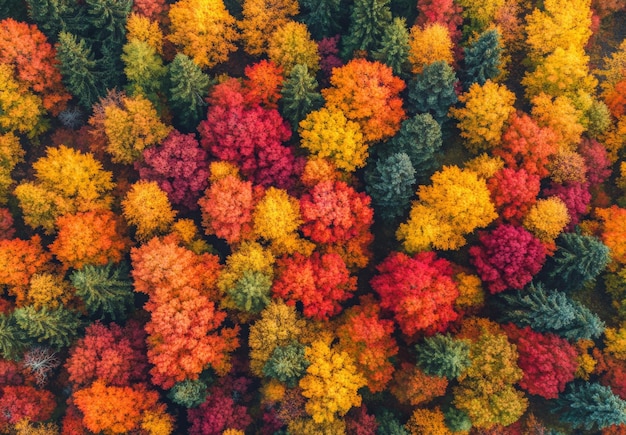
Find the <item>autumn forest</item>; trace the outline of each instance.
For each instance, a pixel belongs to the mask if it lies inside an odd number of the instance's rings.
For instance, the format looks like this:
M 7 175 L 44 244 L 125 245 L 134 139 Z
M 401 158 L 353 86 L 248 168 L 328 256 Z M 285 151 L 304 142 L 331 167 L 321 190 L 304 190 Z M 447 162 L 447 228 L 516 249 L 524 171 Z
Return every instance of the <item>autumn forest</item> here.
M 565 435 L 626 435 L 626 0 L 0 0 L 0 433 L 14 435 Z

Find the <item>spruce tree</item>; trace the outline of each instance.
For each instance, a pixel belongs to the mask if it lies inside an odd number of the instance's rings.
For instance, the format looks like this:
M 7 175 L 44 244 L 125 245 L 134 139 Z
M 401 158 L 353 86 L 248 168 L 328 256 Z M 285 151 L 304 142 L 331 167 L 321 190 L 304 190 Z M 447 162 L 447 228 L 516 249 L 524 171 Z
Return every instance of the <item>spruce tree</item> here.
M 341 0 L 301 0 L 299 4 L 302 10 L 302 20 L 306 25 L 314 39 L 318 40 L 335 35 L 340 32 L 341 28 L 340 24 L 342 16 Z
M 457 80 L 456 74 L 450 65 L 443 61 L 437 61 L 424 67 L 422 73 L 416 75 L 414 79 L 409 82 L 408 105 L 408 111 L 411 113 L 430 113 L 436 121 L 443 125 L 448 119 L 448 109 L 459 100 L 455 91 L 455 84 Z
M 18 327 L 22 330 L 25 337 L 30 341 L 40 343 L 44 343 L 50 346 L 58 349 L 65 346 L 69 346 L 78 333 L 78 330 L 81 324 L 78 314 L 60 305 L 59 307 L 51 309 L 47 307 L 37 309 L 32 306 L 21 307 L 15 310 L 12 315 Z
M 264 375 L 275 379 L 286 384 L 290 388 L 295 387 L 300 379 L 305 375 L 306 370 L 310 363 L 305 357 L 305 347 L 301 344 L 297 342 L 293 342 L 287 345 L 276 347 L 263 368 Z
M 117 265 L 110 263 L 104 266 L 87 265 L 82 269 L 74 271 L 70 277 L 71 282 L 76 289 L 76 293 L 85 303 L 90 315 L 107 315 L 114 319 L 124 318 L 127 310 L 132 306 L 134 297 L 132 282 L 128 274 L 128 268 L 124 262 Z
M 409 157 L 406 153 L 400 152 L 381 157 L 374 162 L 373 165 L 369 165 L 365 172 L 366 190 L 371 197 L 374 209 L 377 215 L 382 219 L 386 221 L 391 221 L 399 217 L 403 216 L 410 206 L 410 200 L 414 193 L 415 175 L 415 171 L 412 165 Z
M 409 69 L 408 56 L 410 50 L 409 41 L 409 32 L 406 26 L 406 22 L 405 18 L 398 18 L 397 16 L 389 26 L 385 27 L 379 49 L 371 55 L 374 59 L 384 63 L 392 68 L 394 74 L 403 78 Z
M 283 117 L 290 122 L 293 130 L 297 130 L 300 121 L 304 119 L 308 113 L 319 108 L 323 105 L 323 99 L 318 90 L 318 84 L 314 77 L 309 71 L 307 65 L 298 64 L 292 68 L 288 78 L 283 82 L 283 86 L 281 90 L 281 105 Z
M 125 65 L 124 72 L 129 82 L 127 88 L 132 97 L 138 94 L 145 97 L 151 101 L 155 107 L 159 107 L 160 103 L 158 93 L 161 90 L 167 70 L 161 58 L 154 47 L 143 41 L 133 40 L 123 46 L 123 53 L 121 58 Z
M 601 430 L 609 426 L 626 424 L 626 402 L 612 392 L 611 388 L 594 382 L 572 383 L 567 385 L 566 390 L 555 402 L 552 412 L 558 412 L 561 421 L 571 424 L 576 429 L 583 428 L 587 430 Z
M 168 396 L 175 404 L 189 408 L 194 408 L 205 402 L 207 395 L 207 391 L 208 387 L 206 383 L 199 379 L 193 380 L 188 379 L 177 383 L 168 391 Z
M 168 73 L 169 81 L 169 102 L 173 112 L 175 120 L 185 131 L 193 131 L 204 116 L 204 108 L 206 104 L 205 100 L 211 83 L 209 76 L 203 73 L 201 69 L 187 56 L 179 52 L 170 65 Z
M 501 72 L 500 67 L 502 60 L 502 52 L 501 37 L 498 29 L 492 29 L 482 33 L 472 44 L 464 49 L 465 57 L 465 76 L 464 83 L 465 89 L 469 88 L 471 84 L 476 83 L 482 86 L 488 80 L 494 80 Z
M 445 377 L 450 380 L 457 378 L 472 364 L 469 356 L 470 346 L 467 341 L 454 339 L 449 335 L 436 334 L 438 335 L 425 338 L 424 342 L 415 346 L 417 353 L 417 364 L 427 375 L 435 375 L 441 377 Z
M 391 24 L 392 20 L 392 15 L 389 6 L 390 0 L 355 0 L 352 10 L 350 20 L 350 24 L 347 35 L 342 39 L 343 45 L 343 49 L 342 54 L 344 58 L 350 58 L 354 50 L 361 50 L 372 51 L 378 49 L 385 28 Z
M 18 325 L 13 315 L 8 316 L 4 314 L 0 314 L 0 355 L 4 358 L 10 360 L 16 360 L 20 358 L 27 345 L 27 338 L 22 330 Z
M 80 10 L 76 2 L 69 2 L 66 0 L 26 0 L 28 8 L 28 14 L 31 20 L 36 23 L 38 27 L 47 37 L 51 42 L 55 42 L 60 32 L 67 31 L 67 21 L 73 19 L 70 17 L 75 17 L 79 18 Z M 8 3 L 12 3 L 16 0 L 3 0 Z
M 234 286 L 228 290 L 228 294 L 233 300 L 235 304 L 239 309 L 253 313 L 260 313 L 271 300 L 271 291 L 272 281 L 269 275 L 256 271 L 245 271 L 242 276 L 236 281 Z
M 28 17 L 27 12 L 27 8 L 26 4 L 24 0 L 0 0 L 0 20 L 7 18 L 12 18 L 18 21 L 26 21 Z

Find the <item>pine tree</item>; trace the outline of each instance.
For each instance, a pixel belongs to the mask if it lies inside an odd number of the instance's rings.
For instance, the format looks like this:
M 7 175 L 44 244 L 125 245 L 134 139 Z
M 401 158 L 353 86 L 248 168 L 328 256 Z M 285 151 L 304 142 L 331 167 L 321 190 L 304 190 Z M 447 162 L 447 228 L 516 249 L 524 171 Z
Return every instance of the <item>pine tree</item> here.
M 266 363 L 263 369 L 264 374 L 269 377 L 274 378 L 281 382 L 285 383 L 290 388 L 295 387 L 297 383 L 304 375 L 308 366 L 310 365 L 309 361 L 305 358 L 305 347 L 301 344 L 295 341 L 285 346 L 279 346 L 274 349 L 269 359 Z
M 511 292 L 500 296 L 500 322 L 512 322 L 521 327 L 529 326 L 537 332 L 553 333 L 569 340 L 590 339 L 598 338 L 604 332 L 605 326 L 598 316 L 579 303 L 568 298 L 564 293 L 554 290 L 545 290 L 543 284 L 539 283 L 535 285 L 531 284 L 527 290 Z
M 81 325 L 81 322 L 76 313 L 61 305 L 53 310 L 46 307 L 37 310 L 32 306 L 27 306 L 16 309 L 12 314 L 18 327 L 22 330 L 24 335 L 31 341 L 35 342 L 44 343 L 55 348 L 59 348 L 70 345 L 72 341 L 78 334 L 78 330 Z
M 467 90 L 471 84 L 476 83 L 482 86 L 489 79 L 494 80 L 501 72 L 500 67 L 502 60 L 502 49 L 500 32 L 496 29 L 492 29 L 482 33 L 474 43 L 464 49 L 465 57 L 465 76 L 464 85 Z
M 570 383 L 565 392 L 556 401 L 552 411 L 560 413 L 560 420 L 570 424 L 576 429 L 581 428 L 588 430 L 600 430 L 608 426 L 626 424 L 626 402 L 612 392 L 610 387 L 591 382 L 589 383 Z
M 366 188 L 367 193 L 371 196 L 375 212 L 385 221 L 391 221 L 396 218 L 402 216 L 410 206 L 410 200 L 414 193 L 415 175 L 415 171 L 407 154 L 403 152 L 398 152 L 385 157 L 378 158 L 373 165 L 368 167 L 365 174 Z
M 307 66 L 299 64 L 293 67 L 288 77 L 284 82 L 281 91 L 282 98 L 281 99 L 282 113 L 285 119 L 289 120 L 293 129 L 297 130 L 300 121 L 304 119 L 307 114 L 321 107 L 323 103 L 323 99 L 318 90 L 318 84 L 314 76 L 309 71 Z
M 188 379 L 177 383 L 169 390 L 168 396 L 175 404 L 189 408 L 195 408 L 206 401 L 208 385 L 201 379 L 193 380 Z
M 73 17 L 79 18 L 79 11 L 75 2 L 69 2 L 65 0 L 26 0 L 28 10 L 28 14 L 31 20 L 36 23 L 38 27 L 51 41 L 55 41 L 60 32 L 65 31 L 67 26 L 66 22 L 68 18 Z M 8 3 L 12 3 L 14 0 L 4 0 Z
M 417 353 L 417 364 L 426 374 L 453 379 L 457 378 L 471 365 L 470 354 L 470 347 L 467 341 L 455 339 L 449 335 L 438 334 L 431 337 L 427 337 L 423 343 L 415 346 Z
M 113 319 L 124 318 L 126 310 L 133 304 L 133 291 L 132 282 L 129 277 L 127 264 L 123 263 L 116 265 L 110 263 L 104 266 L 87 265 L 82 269 L 74 271 L 70 277 L 71 282 L 76 289 L 76 293 L 85 303 L 90 315 L 108 315 Z
M 57 58 L 60 62 L 59 67 L 64 79 L 63 81 L 65 85 L 83 107 L 90 108 L 101 97 L 105 95 L 106 91 L 102 86 L 94 57 L 90 49 L 85 43 L 85 41 L 67 32 L 61 32 L 59 35 L 59 41 L 57 45 Z
M 342 18 L 341 0 L 301 0 L 299 3 L 302 10 L 302 20 L 307 26 L 312 35 L 316 40 L 320 40 L 325 37 L 333 36 L 341 30 L 340 22 Z
M 195 128 L 203 117 L 203 109 L 206 105 L 205 99 L 208 94 L 208 90 L 210 86 L 210 78 L 187 56 L 179 52 L 169 66 L 168 74 L 170 85 L 168 94 L 173 113 L 176 121 L 187 130 L 190 131 Z
M 127 89 L 131 97 L 139 94 L 150 100 L 156 108 L 159 106 L 159 98 L 158 93 L 162 86 L 167 70 L 161 58 L 154 47 L 146 42 L 134 39 L 123 46 L 123 53 L 121 58 L 125 65 L 124 72 L 129 82 Z
M 353 5 L 348 32 L 343 41 L 343 57 L 347 58 L 351 57 L 352 52 L 356 50 L 366 50 L 370 51 L 377 49 L 385 28 L 391 25 L 392 19 L 392 15 L 389 6 L 390 0 L 356 0 Z
M 394 74 L 398 76 L 403 77 L 409 69 L 408 56 L 410 48 L 409 43 L 409 32 L 406 26 L 406 19 L 402 18 L 396 17 L 389 26 L 385 26 L 382 36 L 379 49 L 371 54 L 374 59 L 384 63 L 392 68 Z
M 4 358 L 10 360 L 15 360 L 20 358 L 24 349 L 27 347 L 27 338 L 24 333 L 17 324 L 13 315 L 7 316 L 3 314 L 0 314 L 0 354 Z
M 382 411 L 378 412 L 376 416 L 378 424 L 378 428 L 376 432 L 377 435 L 409 435 L 409 433 L 396 415 L 391 411 L 387 409 L 382 409 Z
M 24 0 L 0 0 L 0 20 L 7 18 L 12 18 L 18 21 L 26 21 L 28 17 L 27 12 L 27 8 L 26 4 Z
M 227 291 L 229 295 L 239 309 L 254 313 L 260 313 L 271 300 L 271 291 L 272 281 L 271 277 L 264 273 L 257 271 L 252 271 L 246 270 L 241 277 L 236 281 L 234 286 Z
M 437 122 L 444 124 L 448 119 L 448 111 L 451 106 L 456 103 L 458 99 L 454 88 L 457 81 L 456 74 L 450 65 L 443 61 L 438 61 L 425 66 L 422 72 L 409 82 L 408 105 L 408 111 L 411 113 L 430 113 Z

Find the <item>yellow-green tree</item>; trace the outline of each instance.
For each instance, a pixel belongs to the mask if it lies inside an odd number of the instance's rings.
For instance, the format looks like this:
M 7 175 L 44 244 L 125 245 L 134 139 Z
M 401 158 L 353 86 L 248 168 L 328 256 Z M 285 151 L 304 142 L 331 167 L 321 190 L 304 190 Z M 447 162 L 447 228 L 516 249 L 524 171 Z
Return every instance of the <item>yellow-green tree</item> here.
M 425 66 L 437 61 L 444 61 L 450 65 L 454 61 L 452 49 L 453 45 L 448 28 L 438 23 L 428 23 L 423 28 L 417 24 L 411 28 L 409 42 L 409 52 L 408 59 L 411 65 L 413 74 L 420 74 Z
M 228 12 L 222 0 L 181 0 L 171 5 L 169 13 L 171 32 L 168 38 L 171 42 L 181 47 L 183 53 L 193 59 L 198 66 L 209 68 L 227 60 L 230 53 L 237 49 L 235 43 L 239 37 L 236 27 L 236 21 Z
M 11 173 L 17 164 L 23 160 L 24 152 L 20 144 L 18 137 L 11 133 L 4 134 L 0 134 L 0 205 L 5 204 L 8 198 L 9 190 L 14 180 L 11 177 Z
M 465 32 L 466 33 L 474 32 L 481 33 L 494 21 L 499 11 L 507 2 L 506 0 L 458 0 L 455 2 L 463 8 L 462 15 L 467 20 L 469 25 Z
M 45 155 L 32 165 L 35 172 L 35 180 L 22 183 L 16 187 L 15 193 L 24 216 L 25 223 L 34 228 L 41 227 L 49 234 L 54 233 L 54 225 L 56 218 L 62 215 L 101 209 L 109 209 L 112 199 L 110 193 L 114 186 L 112 179 L 112 173 L 103 169 L 102 164 L 90 154 L 84 154 L 62 145 L 57 148 L 48 148 Z
M 136 227 L 136 236 L 139 240 L 146 241 L 152 237 L 166 232 L 174 221 L 176 213 L 172 209 L 166 193 L 153 181 L 140 180 L 133 185 L 122 202 L 123 215 L 127 222 Z
M 297 0 L 244 0 L 242 13 L 243 15 L 243 20 L 238 22 L 245 51 L 250 54 L 257 56 L 267 52 L 269 42 L 276 30 L 288 22 L 290 17 L 298 14 L 299 10 L 299 6 Z
M 285 76 L 288 76 L 294 66 L 299 64 L 307 66 L 309 71 L 314 75 L 319 69 L 319 58 L 317 44 L 312 38 L 305 24 L 295 21 L 289 20 L 276 29 L 269 42 L 269 46 L 267 52 L 269 59 L 283 68 Z
M 306 149 L 317 158 L 328 158 L 338 169 L 348 172 L 352 172 L 365 165 L 368 154 L 368 148 L 363 138 L 359 124 L 353 121 L 348 120 L 341 111 L 323 108 L 309 114 L 300 124 L 299 132 L 301 139 L 301 146 Z
M 514 111 L 515 95 L 504 86 L 488 80 L 482 86 L 477 83 L 472 84 L 467 92 L 459 97 L 459 101 L 464 102 L 464 107 L 451 109 L 449 113 L 458 120 L 458 127 L 461 131 L 461 135 L 465 140 L 464 144 L 467 149 L 476 154 L 493 149 L 500 143 L 503 132 L 509 117 Z
M 477 228 L 484 227 L 497 218 L 494 206 L 485 180 L 472 171 L 454 166 L 444 166 L 442 170 L 435 173 L 431 178 L 432 185 L 426 186 L 420 186 L 418 190 L 418 201 L 414 202 L 407 222 L 400 225 L 396 233 L 397 239 L 403 243 L 403 248 L 406 252 L 411 253 L 427 250 L 431 248 L 449 250 L 457 249 L 466 243 L 464 236 L 472 232 Z
M 163 34 L 157 21 L 153 21 L 146 16 L 131 12 L 126 23 L 126 36 L 128 41 L 135 40 L 146 43 L 155 49 L 158 54 L 163 54 Z
M 0 64 L 0 96 L 0 133 L 14 132 L 28 135 L 28 137 L 32 138 L 45 131 L 47 126 L 43 117 L 46 114 L 41 97 L 29 91 L 28 86 L 18 81 L 14 75 L 13 68 L 7 64 Z
M 359 374 L 352 359 L 347 353 L 338 351 L 331 347 L 327 340 L 317 340 L 305 348 L 305 357 L 310 363 L 305 376 L 300 380 L 299 385 L 302 390 L 302 395 L 308 399 L 304 409 L 316 423 L 332 422 L 340 416 L 344 415 L 354 406 L 361 406 L 361 397 L 357 390 L 367 384 L 363 376 Z

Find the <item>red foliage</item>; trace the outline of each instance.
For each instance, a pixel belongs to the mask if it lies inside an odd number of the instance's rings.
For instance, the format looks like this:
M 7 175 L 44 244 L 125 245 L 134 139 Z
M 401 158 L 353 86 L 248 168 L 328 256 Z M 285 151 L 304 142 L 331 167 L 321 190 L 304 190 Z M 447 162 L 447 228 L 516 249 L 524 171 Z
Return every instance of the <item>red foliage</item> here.
M 540 190 L 540 180 L 539 176 L 533 174 L 529 174 L 523 169 L 516 170 L 509 168 L 503 168 L 496 173 L 493 177 L 489 179 L 487 184 L 491 194 L 491 199 L 498 208 L 499 216 L 501 220 L 505 220 L 513 224 L 519 224 L 532 205 L 536 202 L 536 198 Z
M 20 368 L 16 362 L 4 359 L 0 359 L 0 385 L 19 385 L 23 383 L 24 379 L 20 372 Z
M 86 328 L 85 337 L 81 338 L 70 351 L 70 355 L 66 362 L 66 368 L 69 374 L 70 381 L 78 386 L 84 386 L 90 384 L 98 379 L 104 381 L 107 385 L 124 386 L 134 382 L 147 382 L 148 366 L 146 355 L 145 332 L 138 322 L 131 320 L 123 328 L 113 322 L 107 326 L 97 322 Z
M 374 415 L 368 414 L 366 406 L 362 405 L 361 407 L 351 410 L 346 418 L 346 433 L 349 435 L 377 435 L 378 424 Z
M 13 225 L 14 221 L 11 212 L 6 208 L 0 208 L 0 240 L 4 240 L 13 238 L 15 231 Z
M 62 84 L 61 74 L 57 67 L 56 51 L 51 44 L 47 42 L 45 35 L 34 25 L 16 21 L 10 17 L 0 21 L 0 64 L 8 64 L 14 67 L 17 79 L 28 84 L 31 89 L 42 97 L 43 106 L 55 116 L 65 109 L 67 102 L 71 97 Z
M 435 252 L 422 252 L 410 257 L 403 253 L 396 252 L 389 255 L 377 268 L 379 275 L 372 278 L 371 285 L 381 298 L 380 306 L 393 312 L 396 321 L 405 335 L 412 336 L 420 331 L 429 334 L 445 331 L 450 323 L 458 318 L 458 314 L 453 310 L 454 302 L 459 295 L 458 289 L 453 277 L 452 264 L 444 259 L 437 259 Z
M 247 408 L 234 400 L 234 397 L 241 397 L 246 391 L 249 382 L 245 378 L 241 378 L 234 380 L 230 377 L 225 377 L 220 380 L 220 382 L 209 390 L 206 401 L 196 408 L 189 409 L 187 414 L 190 425 L 189 432 L 190 435 L 220 435 L 224 430 L 228 429 L 245 430 L 247 426 L 251 424 L 252 420 L 250 416 L 247 412 Z
M 198 142 L 193 134 L 182 134 L 174 129 L 160 146 L 146 148 L 143 153 L 143 161 L 137 161 L 134 168 L 139 171 L 140 178 L 152 181 L 156 181 L 161 189 L 166 192 L 170 201 L 176 205 L 181 205 L 190 210 L 197 210 L 197 202 L 204 190 L 208 185 L 208 178 L 209 174 L 206 151 L 200 147 Z
M 451 38 L 453 42 L 459 42 L 461 35 L 461 27 L 463 23 L 463 18 L 461 14 L 462 10 L 462 6 L 455 4 L 454 0 L 417 0 L 417 7 L 419 14 L 415 23 L 422 26 L 428 23 L 437 23 L 447 27 Z
M 618 426 L 614 425 L 606 427 L 602 429 L 602 435 L 626 435 L 626 424 L 623 424 Z
M 322 38 L 318 43 L 318 51 L 320 58 L 320 69 L 328 78 L 332 73 L 333 68 L 341 67 L 344 63 L 339 56 L 339 50 L 337 46 L 341 35 L 334 35 L 336 36 Z
M 89 432 L 82 422 L 83 417 L 80 411 L 69 399 L 68 402 L 68 406 L 65 411 L 62 421 L 61 435 L 88 435 Z
M 521 289 L 532 280 L 533 276 L 539 272 L 545 260 L 546 252 L 540 240 L 523 228 L 511 225 L 501 225 L 490 232 L 484 232 L 479 235 L 480 245 L 472 246 L 469 250 L 471 261 L 475 266 L 483 282 L 487 284 L 489 291 L 493 294 L 509 289 Z
M 562 200 L 566 206 L 570 220 L 568 224 L 565 228 L 566 231 L 571 231 L 580 222 L 581 218 L 589 212 L 589 206 L 591 199 L 591 194 L 589 191 L 589 184 L 576 182 L 563 184 L 559 184 L 552 182 L 542 193 L 545 197 L 554 196 Z
M 523 377 L 518 383 L 527 393 L 538 395 L 546 399 L 553 399 L 558 397 L 559 393 L 563 392 L 566 384 L 574 379 L 578 366 L 576 349 L 566 340 L 552 333 L 543 334 L 533 331 L 530 327 L 520 328 L 513 324 L 502 326 L 510 340 L 516 345 L 519 356 L 518 365 L 524 373 Z
M 600 143 L 593 139 L 584 138 L 578 146 L 578 153 L 584 158 L 587 169 L 586 176 L 588 182 L 590 183 L 591 187 L 597 186 L 607 180 L 611 173 L 611 168 L 612 164 L 608 157 L 606 148 Z
M 246 99 L 251 104 L 260 104 L 269 109 L 276 109 L 279 100 L 281 96 L 280 91 L 284 79 L 282 67 L 273 63 L 272 61 L 262 60 L 257 63 L 245 67 L 245 77 L 244 86 L 248 89 Z
M 273 284 L 272 289 L 274 296 L 285 299 L 287 305 L 295 305 L 297 301 L 303 303 L 303 315 L 319 320 L 328 320 L 328 318 L 337 314 L 342 310 L 340 303 L 350 298 L 356 289 L 356 277 L 351 277 L 344 261 L 338 254 L 330 253 L 321 255 L 316 251 L 309 258 L 297 252 L 292 257 L 283 257 L 277 261 L 276 278 Z
M 303 163 L 295 158 L 291 148 L 283 146 L 282 143 L 290 139 L 292 131 L 276 109 L 265 109 L 259 105 L 246 102 L 245 91 L 236 79 L 231 79 L 216 86 L 210 97 L 211 106 L 208 111 L 206 120 L 201 122 L 198 128 L 201 138 L 201 145 L 218 159 L 237 164 L 243 174 L 256 184 L 267 186 L 273 185 L 280 188 L 290 188 L 301 171 Z
M 626 362 L 617 359 L 605 353 L 602 359 L 602 367 L 603 372 L 600 379 L 601 384 L 610 387 L 612 391 L 622 399 L 626 400 Z
M 502 136 L 502 145 L 494 150 L 494 154 L 501 157 L 505 162 L 508 167 L 515 169 L 523 168 L 530 174 L 534 174 L 542 178 L 546 177 L 549 173 L 547 166 L 550 157 L 557 152 L 557 140 L 555 134 L 548 128 L 540 128 L 533 119 L 526 114 L 518 113 L 511 116 L 509 120 L 509 127 Z
M 152 20 L 161 20 L 167 17 L 167 12 L 169 8 L 165 0 L 133 0 L 133 6 L 132 11 L 149 18 Z
M 44 421 L 50 418 L 56 406 L 54 396 L 50 391 L 37 389 L 31 386 L 23 385 L 6 385 L 0 388 L 0 429 L 6 433 L 9 425 L 13 425 L 23 419 L 27 419 L 32 422 Z
M 626 112 L 626 78 L 617 83 L 613 89 L 605 96 L 605 101 L 613 116 L 617 119 L 623 116 Z

